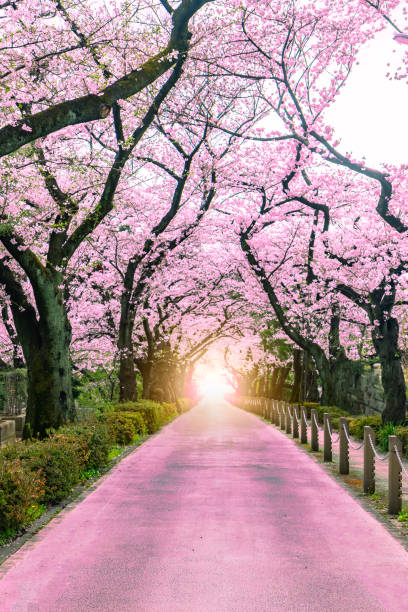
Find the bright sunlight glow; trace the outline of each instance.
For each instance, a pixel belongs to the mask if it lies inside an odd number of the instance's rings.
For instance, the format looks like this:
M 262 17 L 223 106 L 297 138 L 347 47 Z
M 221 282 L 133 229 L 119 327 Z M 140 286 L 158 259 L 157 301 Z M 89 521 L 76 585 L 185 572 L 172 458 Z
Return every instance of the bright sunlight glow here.
M 198 394 L 202 397 L 212 399 L 221 399 L 235 390 L 228 381 L 226 373 L 215 369 L 206 368 L 196 373 L 196 383 Z

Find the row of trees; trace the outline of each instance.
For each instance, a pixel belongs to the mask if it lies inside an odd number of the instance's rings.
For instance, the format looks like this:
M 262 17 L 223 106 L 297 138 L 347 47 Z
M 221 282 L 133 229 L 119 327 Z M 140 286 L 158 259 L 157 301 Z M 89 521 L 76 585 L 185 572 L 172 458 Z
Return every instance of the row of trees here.
M 176 4 L 124 1 L 116 5 L 87 2 L 76 5 L 64 0 L 14 0 L 0 4 L 3 33 L 0 84 L 2 91 L 0 139 L 1 171 L 0 275 L 6 355 L 11 350 L 15 360 L 24 358 L 28 374 L 27 422 L 31 432 L 41 435 L 74 416 L 71 361 L 93 367 L 107 360 L 118 365 L 121 400 L 135 399 L 137 369 L 143 378 L 145 396 L 176 397 L 195 363 L 215 340 L 241 343 L 241 361 L 255 343 L 254 324 L 260 318 L 277 321 L 291 345 L 314 363 L 322 381 L 322 401 L 335 404 L 354 361 L 367 356 L 381 363 L 386 402 L 385 420 L 405 419 L 405 384 L 401 365 L 399 327 L 405 316 L 407 259 L 405 234 L 408 226 L 404 205 L 406 167 L 373 169 L 343 152 L 324 116 L 346 82 L 361 47 L 391 22 L 399 1 L 327 0 L 323 3 L 260 0 L 241 6 L 238 2 L 183 0 Z

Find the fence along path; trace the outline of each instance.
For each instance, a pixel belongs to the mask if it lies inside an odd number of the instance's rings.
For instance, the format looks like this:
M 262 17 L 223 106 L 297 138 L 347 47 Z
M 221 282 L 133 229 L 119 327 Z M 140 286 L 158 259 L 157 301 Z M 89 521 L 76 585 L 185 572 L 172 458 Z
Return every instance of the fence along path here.
M 385 454 L 378 451 L 375 445 L 375 431 L 369 426 L 364 426 L 364 440 L 360 442 L 352 439 L 349 433 L 349 425 L 346 417 L 340 417 L 339 433 L 332 431 L 330 414 L 324 413 L 323 427 L 318 422 L 316 409 L 311 409 L 311 418 L 307 419 L 306 410 L 302 405 L 292 405 L 282 401 L 263 398 L 242 398 L 240 402 L 241 406 L 269 420 L 279 428 L 305 444 L 309 443 L 313 451 L 323 450 L 324 462 L 338 461 L 339 473 L 343 475 L 349 474 L 351 465 L 354 471 L 361 476 L 363 492 L 373 494 L 377 489 L 388 496 L 388 514 L 398 514 L 404 505 L 408 503 L 408 464 L 402 457 L 402 449 L 401 440 L 395 435 L 389 436 L 389 452 Z

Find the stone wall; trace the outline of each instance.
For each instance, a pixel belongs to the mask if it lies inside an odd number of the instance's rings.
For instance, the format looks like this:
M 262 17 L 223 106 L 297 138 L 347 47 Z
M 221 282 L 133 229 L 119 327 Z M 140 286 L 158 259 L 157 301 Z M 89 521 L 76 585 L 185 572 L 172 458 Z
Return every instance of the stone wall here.
M 351 413 L 368 415 L 373 414 L 381 415 L 385 407 L 384 394 L 381 382 L 381 371 L 379 367 L 375 367 L 365 371 L 360 378 L 358 386 L 351 389 L 346 394 L 349 406 L 348 407 Z
M 0 372 L 0 417 L 21 415 L 26 411 L 27 392 L 27 378 L 25 370 L 6 370 Z
M 0 447 L 5 446 L 9 444 L 14 444 L 16 440 L 15 429 L 15 424 L 14 420 L 4 420 L 0 422 Z

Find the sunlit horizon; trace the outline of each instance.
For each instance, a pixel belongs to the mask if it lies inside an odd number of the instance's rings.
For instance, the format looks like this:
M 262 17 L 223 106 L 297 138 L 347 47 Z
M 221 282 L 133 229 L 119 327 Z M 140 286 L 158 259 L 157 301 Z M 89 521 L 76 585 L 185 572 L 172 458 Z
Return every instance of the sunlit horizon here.
M 216 366 L 207 366 L 200 368 L 199 366 L 194 376 L 197 392 L 200 397 L 208 399 L 221 399 L 234 392 L 234 389 L 228 379 L 228 374 L 225 370 L 217 368 Z

